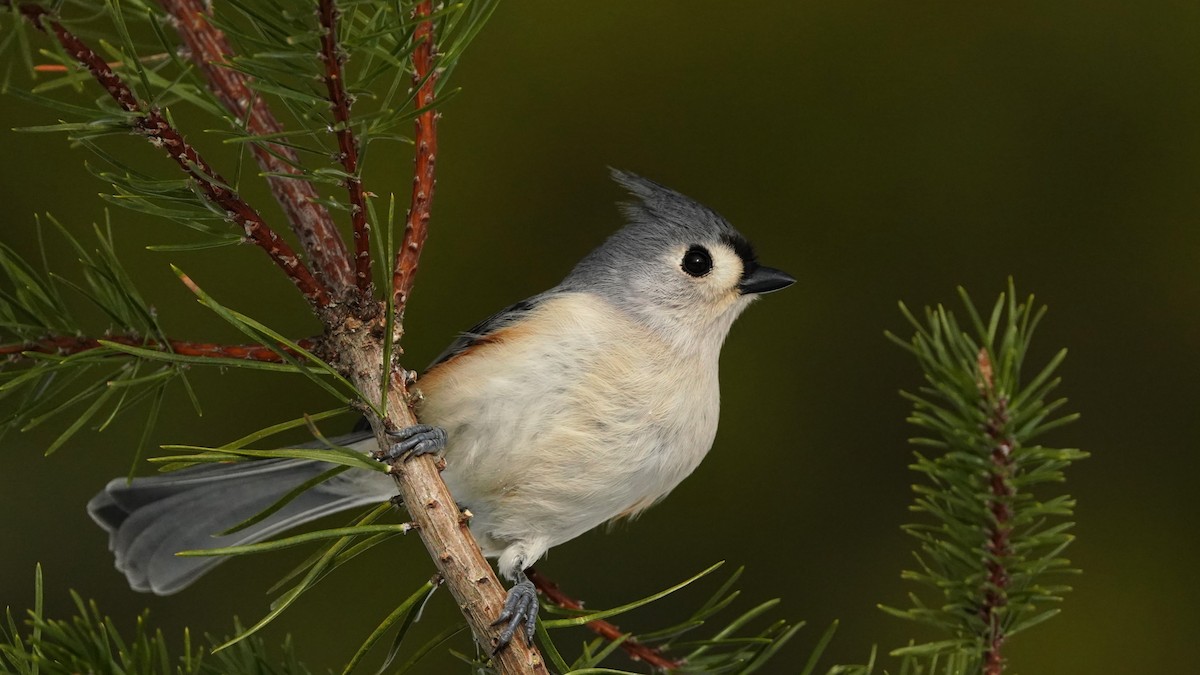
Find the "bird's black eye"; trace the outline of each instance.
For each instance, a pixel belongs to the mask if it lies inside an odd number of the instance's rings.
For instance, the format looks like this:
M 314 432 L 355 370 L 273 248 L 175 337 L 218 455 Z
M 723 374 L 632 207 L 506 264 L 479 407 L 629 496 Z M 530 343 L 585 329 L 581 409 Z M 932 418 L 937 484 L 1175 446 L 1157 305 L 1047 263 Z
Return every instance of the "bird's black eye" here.
M 681 264 L 682 269 L 690 275 L 694 277 L 701 277 L 711 271 L 713 265 L 711 256 L 706 248 L 696 245 L 688 249 L 683 258 Z

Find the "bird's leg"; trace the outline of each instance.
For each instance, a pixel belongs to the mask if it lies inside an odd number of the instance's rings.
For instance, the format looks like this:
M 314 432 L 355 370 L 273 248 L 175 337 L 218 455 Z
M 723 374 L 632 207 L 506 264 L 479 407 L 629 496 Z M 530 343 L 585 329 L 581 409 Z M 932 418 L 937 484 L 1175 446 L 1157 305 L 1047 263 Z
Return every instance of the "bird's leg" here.
M 396 442 L 388 450 L 375 456 L 380 461 L 407 460 L 418 456 L 441 452 L 446 446 L 447 434 L 444 428 L 423 424 L 419 424 L 396 430 L 390 430 L 385 433 Z
M 520 627 L 524 623 L 524 632 L 527 644 L 533 645 L 537 618 L 540 606 L 535 585 L 526 578 L 509 589 L 503 608 L 499 616 L 491 625 L 495 626 L 505 624 L 492 654 L 497 653 L 509 644 Z

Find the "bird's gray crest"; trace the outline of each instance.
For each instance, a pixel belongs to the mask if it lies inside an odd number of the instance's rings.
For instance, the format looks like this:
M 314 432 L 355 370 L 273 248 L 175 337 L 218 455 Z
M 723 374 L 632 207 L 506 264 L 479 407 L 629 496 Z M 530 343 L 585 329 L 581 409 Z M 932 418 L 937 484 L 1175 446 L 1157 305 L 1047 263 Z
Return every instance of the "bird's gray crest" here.
M 663 234 L 674 234 L 679 237 L 706 238 L 725 238 L 731 236 L 740 236 L 724 218 L 712 210 L 689 197 L 658 183 L 630 172 L 610 168 L 610 173 L 614 181 L 628 191 L 637 200 L 619 203 L 619 209 L 630 225 L 655 227 L 666 230 Z

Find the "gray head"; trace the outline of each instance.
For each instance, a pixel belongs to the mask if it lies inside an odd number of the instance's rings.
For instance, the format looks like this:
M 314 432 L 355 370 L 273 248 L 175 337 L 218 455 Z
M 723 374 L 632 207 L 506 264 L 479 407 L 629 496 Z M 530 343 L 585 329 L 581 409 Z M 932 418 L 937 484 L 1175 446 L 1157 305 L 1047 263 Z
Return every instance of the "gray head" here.
M 723 339 L 732 321 L 757 295 L 785 288 L 795 280 L 782 271 L 760 265 L 748 240 L 717 213 L 682 194 L 631 173 L 612 170 L 614 180 L 629 191 L 637 200 L 620 205 L 628 224 L 582 260 L 558 289 L 596 293 L 647 324 L 689 341 L 706 335 Z

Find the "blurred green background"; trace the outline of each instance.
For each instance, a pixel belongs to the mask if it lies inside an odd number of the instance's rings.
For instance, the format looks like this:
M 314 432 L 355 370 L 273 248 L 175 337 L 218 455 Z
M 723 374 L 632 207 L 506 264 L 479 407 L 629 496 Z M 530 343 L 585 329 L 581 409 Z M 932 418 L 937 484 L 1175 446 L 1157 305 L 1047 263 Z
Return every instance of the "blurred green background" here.
M 910 501 L 905 403 L 895 393 L 920 383 L 915 363 L 881 336 L 884 329 L 908 332 L 895 304 L 956 303 L 958 283 L 989 304 L 1010 276 L 1052 309 L 1035 341 L 1034 364 L 1066 345 L 1064 392 L 1084 417 L 1047 440 L 1094 453 L 1071 471 L 1067 489 L 1079 498 L 1077 541 L 1068 554 L 1083 570 L 1061 616 L 1010 643 L 1012 671 L 1026 673 L 1187 672 L 1200 602 L 1196 503 L 1200 313 L 1200 58 L 1200 4 L 1179 2 L 849 2 L 845 0 L 757 3 L 519 1 L 504 3 L 453 76 L 465 90 L 444 109 L 433 230 L 408 318 L 407 363 L 420 368 L 459 331 L 491 312 L 552 285 L 619 223 L 605 165 L 630 169 L 681 190 L 719 210 L 757 243 L 763 262 L 792 271 L 800 283 L 752 307 L 731 334 L 724 352 L 722 426 L 710 457 L 670 498 L 637 521 L 557 547 L 539 568 L 597 608 L 613 605 L 670 585 L 719 559 L 746 565 L 745 599 L 783 598 L 782 614 L 811 622 L 785 654 L 799 660 L 830 620 L 843 622 L 827 662 L 863 661 L 872 643 L 888 649 L 928 635 L 877 610 L 876 603 L 903 604 L 911 543 L 899 531 Z M 44 564 L 52 615 L 69 612 L 68 587 L 95 599 L 125 627 L 146 606 L 168 631 L 229 632 L 233 614 L 253 621 L 267 610 L 266 589 L 298 556 L 235 560 L 174 598 L 130 593 L 83 505 L 105 481 L 126 471 L 140 427 L 132 417 L 113 431 L 81 437 L 45 460 L 46 433 L 7 436 L 1 458 L 0 605 L 30 606 L 35 562 Z M 188 239 L 179 229 L 119 211 L 113 213 L 120 246 L 172 335 L 231 340 L 173 279 L 167 262 L 178 263 L 215 297 L 292 335 L 308 335 L 314 327 L 289 284 L 251 247 L 185 254 L 147 253 L 143 245 Z M 387 611 L 433 571 L 412 537 L 329 579 L 268 631 L 269 641 L 293 633 L 303 658 L 319 668 L 341 664 Z M 32 252 L 33 214 L 48 210 L 79 230 L 102 217 L 101 189 L 61 138 L 12 133 L 12 127 L 51 122 L 56 114 L 4 97 L 0 109 L 5 243 Z M 176 391 L 155 436 L 155 442 L 219 443 L 275 421 L 331 407 L 320 391 L 296 378 L 198 372 L 205 414 L 198 419 Z M 407 190 L 410 158 L 402 147 L 373 152 L 369 187 L 378 193 Z M 440 594 L 420 629 L 432 634 L 455 612 L 447 594 Z M 657 625 L 685 605 L 667 605 L 623 620 L 631 628 Z M 168 171 L 150 149 L 129 144 L 129 154 Z M 203 146 L 217 142 L 194 126 L 188 135 Z M 770 672 L 792 672 L 781 659 Z

